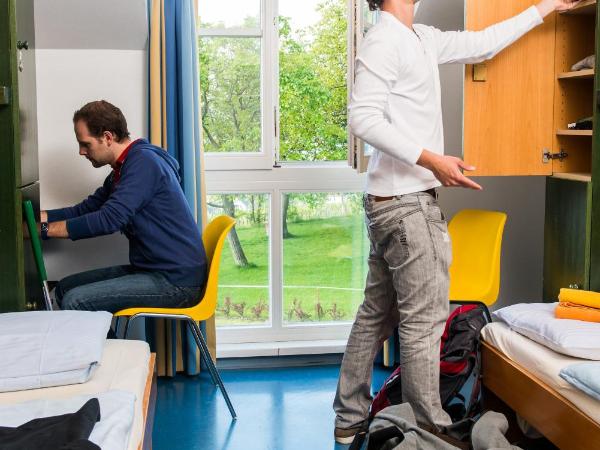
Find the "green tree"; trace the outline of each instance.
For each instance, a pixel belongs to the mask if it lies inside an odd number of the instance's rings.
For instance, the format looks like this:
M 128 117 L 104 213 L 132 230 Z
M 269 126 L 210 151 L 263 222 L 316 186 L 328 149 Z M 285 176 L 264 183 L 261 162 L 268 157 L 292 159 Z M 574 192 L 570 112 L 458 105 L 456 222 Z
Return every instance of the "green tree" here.
M 324 0 L 317 6 L 321 17 L 314 26 L 299 30 L 292 30 L 289 18 L 279 17 L 280 39 L 279 64 L 280 132 L 280 154 L 283 161 L 345 160 L 347 151 L 346 76 L 347 65 L 346 0 Z M 255 152 L 261 150 L 261 46 L 259 38 L 203 37 L 199 39 L 199 53 L 202 123 L 205 151 L 210 152 Z M 244 27 L 257 27 L 256 18 L 247 18 Z
M 306 30 L 292 30 L 289 18 L 280 17 L 280 59 L 279 63 L 280 75 L 280 154 L 282 160 L 307 161 L 330 160 L 345 160 L 347 151 L 347 88 L 346 84 L 347 58 L 347 35 L 346 0 L 325 0 L 317 6 L 321 17 L 315 25 Z
M 200 81 L 202 126 L 204 137 L 204 147 L 206 152 L 222 152 L 231 151 L 254 152 L 261 149 L 260 64 L 261 46 L 258 38 L 201 37 L 199 41 L 199 73 Z M 253 27 L 257 25 L 254 19 L 248 17 L 244 26 Z

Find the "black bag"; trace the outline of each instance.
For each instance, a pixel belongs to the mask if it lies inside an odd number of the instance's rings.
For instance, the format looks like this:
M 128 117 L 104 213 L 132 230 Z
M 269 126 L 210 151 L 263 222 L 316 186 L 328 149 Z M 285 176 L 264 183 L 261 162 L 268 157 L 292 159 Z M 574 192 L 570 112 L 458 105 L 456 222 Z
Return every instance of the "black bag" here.
M 452 419 L 454 425 L 450 426 L 448 431 L 457 438 L 468 437 L 475 416 L 481 412 L 480 392 L 481 388 L 481 367 L 480 334 L 482 328 L 492 320 L 485 304 L 464 304 L 454 310 L 447 320 L 441 341 L 440 356 L 440 395 L 442 406 Z M 365 429 L 356 436 L 351 449 L 360 449 L 368 431 L 368 424 L 378 412 L 391 405 L 402 404 L 401 369 L 399 366 L 384 383 L 371 404 L 369 421 L 365 424 Z M 470 397 L 468 402 L 460 393 L 465 384 L 472 376 L 474 381 Z
M 440 362 L 440 394 L 442 406 L 455 422 L 472 416 L 478 412 L 478 400 L 480 389 L 480 331 L 488 321 L 488 312 L 484 305 L 461 305 L 452 312 L 447 321 L 441 341 Z M 401 369 L 399 366 L 385 382 L 373 401 L 370 413 L 371 419 L 378 412 L 388 406 L 402 403 Z M 473 389 L 468 403 L 460 392 L 470 377 L 474 378 Z

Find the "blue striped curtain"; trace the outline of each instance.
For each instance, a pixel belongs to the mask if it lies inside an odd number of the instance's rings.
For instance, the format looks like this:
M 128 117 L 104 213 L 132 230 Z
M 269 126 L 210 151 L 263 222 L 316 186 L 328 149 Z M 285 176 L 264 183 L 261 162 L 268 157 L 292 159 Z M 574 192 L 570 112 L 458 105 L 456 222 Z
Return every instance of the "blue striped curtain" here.
M 206 224 L 206 203 L 203 172 L 204 168 L 200 128 L 198 60 L 196 25 L 197 14 L 194 0 L 150 0 L 150 47 L 149 51 L 150 133 L 151 142 L 166 149 L 180 164 L 183 191 L 201 230 Z M 147 336 L 153 350 L 157 352 L 158 375 L 174 376 L 176 372 L 183 371 L 188 374 L 196 374 L 200 371 L 199 354 L 192 336 L 184 325 L 175 321 L 157 320 L 147 320 Z M 215 354 L 215 333 L 214 318 L 206 323 L 202 323 L 201 327 L 206 336 L 213 358 Z

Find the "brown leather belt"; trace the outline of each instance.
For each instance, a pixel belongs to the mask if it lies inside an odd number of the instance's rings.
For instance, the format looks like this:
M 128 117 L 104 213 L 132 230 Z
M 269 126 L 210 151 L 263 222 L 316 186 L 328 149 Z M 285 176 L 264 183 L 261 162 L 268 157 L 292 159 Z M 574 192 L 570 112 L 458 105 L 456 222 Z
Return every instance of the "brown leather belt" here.
M 383 197 L 377 196 L 373 196 L 375 202 L 387 201 L 396 198 L 396 196 Z M 437 193 L 436 189 L 430 189 L 428 190 L 416 193 L 416 194 L 420 193 L 424 193 L 428 194 L 437 199 Z

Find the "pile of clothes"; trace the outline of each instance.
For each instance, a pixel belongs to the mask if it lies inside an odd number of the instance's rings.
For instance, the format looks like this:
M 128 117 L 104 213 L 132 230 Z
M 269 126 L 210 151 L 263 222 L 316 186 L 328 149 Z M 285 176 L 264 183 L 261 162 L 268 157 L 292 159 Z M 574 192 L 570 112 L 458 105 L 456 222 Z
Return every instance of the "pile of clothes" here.
M 491 411 L 487 412 L 473 424 L 470 434 L 471 442 L 470 446 L 467 442 L 458 442 L 436 431 L 428 431 L 418 426 L 412 409 L 408 403 L 387 407 L 378 413 L 369 427 L 368 434 L 364 444 L 360 441 L 352 445 L 351 449 L 358 448 L 369 450 L 459 450 L 465 449 L 482 450 L 522 450 L 518 447 L 510 444 L 504 435 L 509 427 L 508 421 L 504 415 Z
M 571 289 L 561 289 L 559 296 L 559 302 L 556 307 L 555 312 L 556 318 L 563 319 L 578 320 L 588 322 L 593 322 L 600 323 L 600 293 Z

